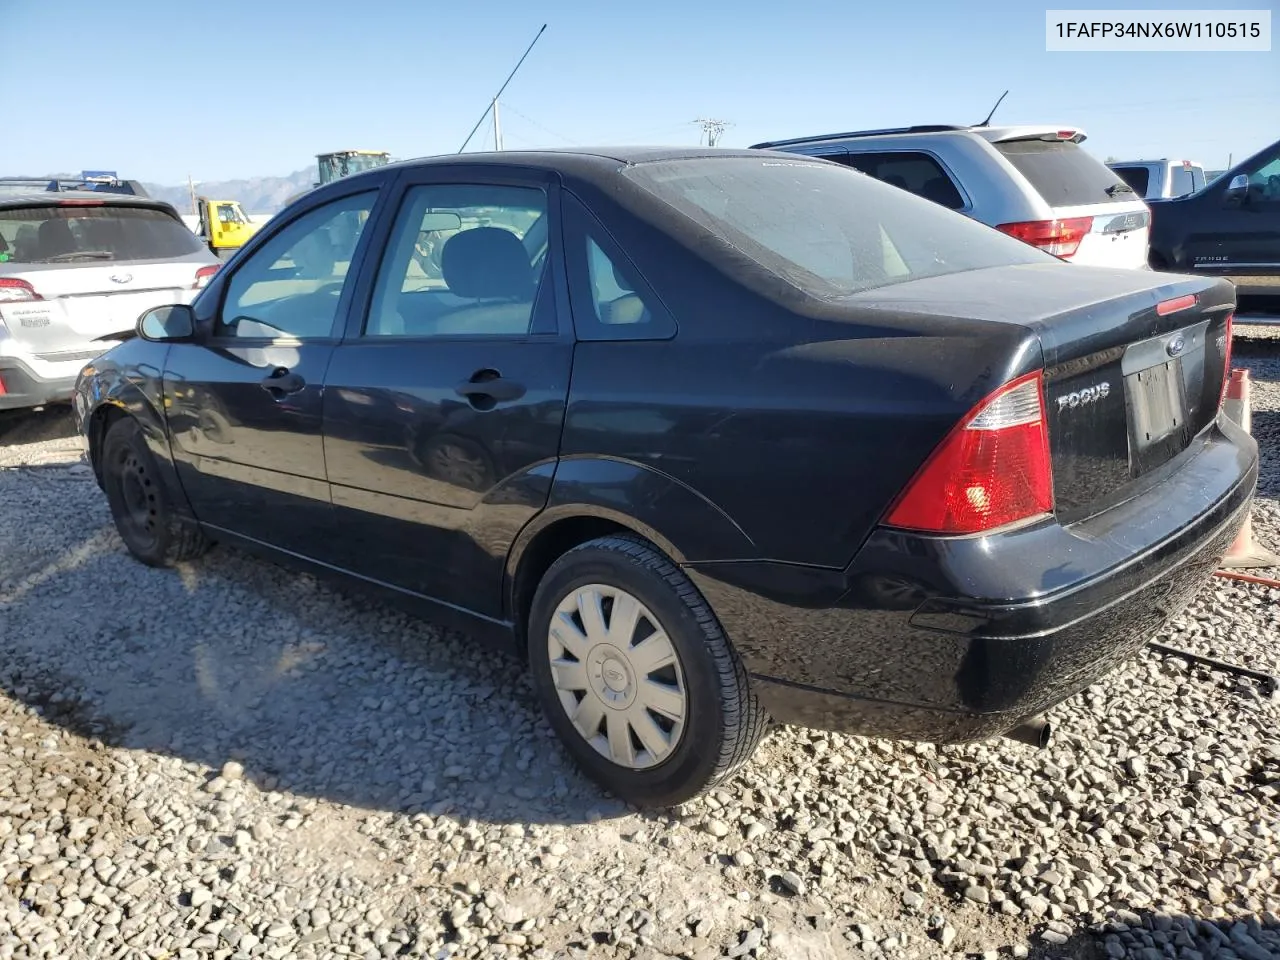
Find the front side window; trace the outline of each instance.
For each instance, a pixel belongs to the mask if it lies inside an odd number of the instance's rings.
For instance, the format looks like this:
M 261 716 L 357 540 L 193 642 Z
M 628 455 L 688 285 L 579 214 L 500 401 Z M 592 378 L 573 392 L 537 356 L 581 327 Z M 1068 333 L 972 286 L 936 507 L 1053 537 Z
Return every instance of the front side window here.
M 1046 262 L 1050 256 L 973 220 L 835 164 L 801 159 L 727 157 L 659 161 L 636 164 L 622 174 L 687 219 L 673 222 L 671 232 L 688 247 L 716 260 L 727 273 L 755 286 L 777 286 L 761 270 L 818 299 L 836 299 L 888 284 L 996 266 Z M 714 236 L 732 251 L 720 252 L 704 238 Z M 744 256 L 758 265 L 755 271 L 743 264 Z
M 1269 158 L 1265 158 L 1263 162 L 1247 173 L 1249 182 L 1249 197 L 1251 202 L 1280 202 L 1280 155 L 1274 155 Z
M 410 188 L 401 207 L 379 271 L 364 333 L 368 336 L 522 336 L 534 330 L 535 301 L 546 262 L 548 201 L 546 191 L 535 187 L 469 184 L 432 184 Z
M 217 330 L 218 335 L 241 338 L 322 338 L 331 336 L 339 299 L 347 281 L 357 245 L 377 196 L 373 190 L 336 200 L 312 210 L 284 228 L 238 267 L 228 283 Z

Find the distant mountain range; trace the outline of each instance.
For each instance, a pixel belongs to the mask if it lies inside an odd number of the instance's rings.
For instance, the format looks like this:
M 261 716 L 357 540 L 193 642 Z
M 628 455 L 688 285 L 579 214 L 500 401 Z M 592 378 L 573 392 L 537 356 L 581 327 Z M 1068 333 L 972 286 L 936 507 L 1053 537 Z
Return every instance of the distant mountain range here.
M 223 181 L 206 181 L 195 184 L 197 195 L 217 200 L 237 200 L 247 214 L 273 214 L 279 211 L 291 197 L 311 188 L 315 182 L 316 170 L 312 167 L 284 176 L 269 176 Z M 191 214 L 190 190 L 186 184 L 170 186 L 143 182 L 144 187 L 150 196 L 173 204 L 180 214 Z M 15 176 L 33 179 L 77 179 L 81 174 L 63 172 L 38 175 L 19 174 Z
M 197 195 L 220 200 L 237 200 L 247 214 L 273 214 L 281 209 L 291 197 L 312 187 L 317 173 L 313 167 L 282 177 L 269 176 L 225 181 L 206 181 L 195 184 Z M 166 186 L 144 182 L 143 185 L 151 196 L 171 203 L 183 214 L 191 213 L 190 192 L 187 185 Z

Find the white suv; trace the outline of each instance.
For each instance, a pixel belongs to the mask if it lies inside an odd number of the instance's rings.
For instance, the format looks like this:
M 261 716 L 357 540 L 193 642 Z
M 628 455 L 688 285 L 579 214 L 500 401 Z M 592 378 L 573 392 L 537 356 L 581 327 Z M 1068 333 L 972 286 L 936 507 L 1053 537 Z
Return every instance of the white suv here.
M 77 375 L 87 362 L 104 353 L 114 343 L 103 339 L 132 329 L 139 315 L 150 307 L 191 300 L 219 268 L 219 260 L 194 236 L 171 205 L 144 197 L 87 190 L 13 189 L 0 195 L 0 410 L 22 409 L 70 400 Z
M 1086 136 L 1080 129 L 1042 126 L 948 126 L 938 125 L 824 135 L 755 144 L 754 149 L 771 149 L 822 157 L 848 166 L 942 204 L 1072 262 L 1147 270 L 1150 213 L 1145 203 L 1122 178 L 1079 146 Z

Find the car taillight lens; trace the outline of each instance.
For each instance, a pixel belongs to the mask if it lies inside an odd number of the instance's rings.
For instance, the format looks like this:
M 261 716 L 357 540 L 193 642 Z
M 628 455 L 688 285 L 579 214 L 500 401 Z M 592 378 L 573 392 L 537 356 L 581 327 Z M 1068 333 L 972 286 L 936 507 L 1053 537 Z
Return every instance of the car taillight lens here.
M 1223 404 L 1231 376 L 1232 343 L 1233 337 L 1233 313 L 1229 313 L 1226 318 L 1225 325 L 1225 342 L 1223 362 L 1223 376 L 1220 390 L 1219 409 Z
M 934 451 L 890 509 L 886 523 L 891 526 L 937 534 L 974 534 L 1054 511 L 1054 502 L 1049 445 L 1041 371 L 1013 380 L 985 399 L 958 424 Z
M 1091 231 L 1093 217 L 1073 218 L 1008 223 L 997 226 L 998 230 L 1054 255 L 1067 259 L 1075 254 L 1084 236 Z
M 43 299 L 35 290 L 31 284 L 25 280 L 14 278 L 0 278 L 0 303 L 34 301 Z
M 199 268 L 196 272 L 193 289 L 201 289 L 207 286 L 212 277 L 219 271 L 219 265 L 211 265 Z

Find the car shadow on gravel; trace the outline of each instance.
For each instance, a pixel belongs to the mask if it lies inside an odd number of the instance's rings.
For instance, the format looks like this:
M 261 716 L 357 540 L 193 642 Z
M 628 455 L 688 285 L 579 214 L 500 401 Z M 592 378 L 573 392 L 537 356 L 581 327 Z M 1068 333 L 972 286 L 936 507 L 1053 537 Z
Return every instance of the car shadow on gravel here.
M 630 811 L 578 774 L 542 716 L 522 663 L 364 596 L 221 545 L 200 560 L 167 571 L 147 568 L 128 556 L 99 504 L 77 531 L 66 530 L 56 555 L 36 550 L 23 565 L 0 559 L 0 688 L 80 736 L 201 765 L 210 781 L 232 759 L 261 790 L 278 790 L 371 810 L 440 814 L 497 823 L 585 823 Z M 66 464 L 22 467 L 28 486 L 48 486 L 70 471 Z M 0 470 L 0 500 L 11 481 Z M 74 485 L 96 494 L 91 477 Z
M 75 437 L 75 428 L 71 407 L 67 405 L 58 405 L 31 412 L 25 411 L 0 411 L 0 445 L 6 446 L 35 443 Z
M 1029 951 L 1034 960 L 1162 960 L 1172 957 L 1185 958 L 1233 957 L 1242 960 L 1277 960 L 1280 956 L 1280 918 L 1271 913 L 1234 913 L 1229 917 L 1209 917 L 1145 910 L 1141 911 L 1117 910 L 1110 920 L 1083 927 L 1062 921 L 1040 924 L 1033 938 L 1036 946 Z

